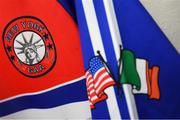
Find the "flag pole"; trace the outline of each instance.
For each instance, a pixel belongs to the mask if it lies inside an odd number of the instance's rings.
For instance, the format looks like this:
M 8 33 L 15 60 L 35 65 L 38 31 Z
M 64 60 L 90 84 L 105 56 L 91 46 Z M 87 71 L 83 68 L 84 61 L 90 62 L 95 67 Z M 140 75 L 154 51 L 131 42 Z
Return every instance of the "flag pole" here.
M 113 76 L 110 71 L 110 69 L 107 63 L 101 54 L 99 50 L 98 49 L 97 53 L 105 66 L 105 67 L 107 70 L 107 71 L 109 74 L 113 79 L 117 86 L 120 87 L 120 83 L 116 81 L 116 80 Z
M 113 2 L 112 0 L 102 0 L 104 1 L 104 5 L 106 13 L 109 26 L 112 38 L 115 51 L 116 55 L 116 58 L 119 60 L 121 60 L 121 49 L 123 49 L 120 33 L 118 26 L 118 25 L 114 9 Z M 127 102 L 127 106 L 129 111 L 130 117 L 132 119 L 138 119 L 138 117 L 136 105 L 134 96 L 132 92 L 132 86 L 127 84 L 123 84 L 122 87 L 125 94 L 125 97 Z M 121 65 L 121 61 L 119 61 L 119 66 L 122 67 Z M 121 74 L 121 70 L 120 68 L 119 74 Z M 119 48 L 119 44 L 120 46 L 120 51 Z
M 95 55 L 97 55 L 97 50 L 100 50 L 103 57 L 106 61 L 106 53 L 104 49 L 103 42 L 100 32 L 100 28 L 99 27 L 97 18 L 93 1 L 91 0 L 83 0 L 82 2 L 83 10 L 84 8 L 85 17 L 87 22 L 87 26 L 89 31 L 89 34 L 90 36 L 93 49 Z M 107 100 L 106 98 L 107 107 L 109 114 L 110 118 L 113 119 L 121 119 L 121 112 L 118 106 L 118 103 L 116 98 L 116 94 L 114 88 L 115 87 L 110 87 L 106 89 L 105 88 L 105 92 L 108 96 Z M 104 108 L 105 109 L 106 109 L 105 105 Z

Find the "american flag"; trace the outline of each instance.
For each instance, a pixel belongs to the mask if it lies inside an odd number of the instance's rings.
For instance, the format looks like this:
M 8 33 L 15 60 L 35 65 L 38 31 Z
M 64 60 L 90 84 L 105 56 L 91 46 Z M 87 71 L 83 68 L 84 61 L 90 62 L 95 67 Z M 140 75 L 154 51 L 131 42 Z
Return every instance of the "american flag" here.
M 90 107 L 93 108 L 94 108 L 96 103 L 106 99 L 107 97 L 107 96 L 104 92 L 104 91 L 106 88 L 115 84 L 115 82 L 111 77 L 108 72 L 104 64 L 99 56 L 97 56 L 93 57 L 90 61 L 89 68 L 86 72 L 85 74 L 86 80 L 87 89 L 89 102 L 90 102 Z

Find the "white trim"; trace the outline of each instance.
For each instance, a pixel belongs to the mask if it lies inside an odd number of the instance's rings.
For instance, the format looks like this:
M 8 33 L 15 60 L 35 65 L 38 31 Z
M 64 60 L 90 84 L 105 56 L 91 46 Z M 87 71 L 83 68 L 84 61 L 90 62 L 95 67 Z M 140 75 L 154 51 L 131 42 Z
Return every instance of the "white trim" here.
M 5 116 L 1 118 L 0 119 L 3 120 L 27 120 L 25 119 L 30 120 L 58 120 L 75 119 L 80 120 L 80 119 L 84 120 L 89 119 L 92 117 L 89 105 L 89 101 L 87 100 L 88 101 L 76 102 L 75 102 L 59 106 L 51 108 L 45 109 L 27 109 L 10 114 Z
M 58 85 L 45 90 L 40 91 L 31 93 L 20 94 L 6 99 L 0 100 L 0 104 L 1 103 L 14 99 L 25 96 L 34 95 L 40 94 L 53 90 L 63 86 L 77 82 L 83 79 L 85 79 L 85 77 L 83 76 L 81 77 L 80 77 L 76 79 L 70 81 L 63 84 Z
M 93 45 L 95 55 L 97 55 L 97 51 L 100 50 L 102 55 L 102 56 L 105 60 L 106 62 L 106 58 L 103 45 L 102 40 L 100 33 L 100 32 L 97 19 L 94 6 L 92 0 L 82 0 L 83 8 L 84 10 L 87 23 L 87 24 L 89 31 L 92 43 L 92 47 Z M 115 96 L 115 92 L 113 87 L 108 87 L 110 88 L 106 89 L 106 92 L 109 97 L 108 98 L 106 101 L 108 108 L 108 109 L 110 116 L 111 119 L 121 119 L 120 111 L 118 107 L 117 101 Z
M 118 45 L 122 45 L 121 36 L 120 38 L 120 33 L 116 19 L 116 16 L 114 11 L 113 4 L 112 0 L 103 0 L 104 2 L 105 9 L 107 17 L 109 27 L 112 39 L 113 45 L 114 45 L 115 53 L 117 60 L 119 60 L 120 56 L 120 52 L 119 52 L 120 50 L 120 46 Z
M 113 2 L 112 0 L 104 0 L 104 4 L 107 17 L 110 30 L 111 35 L 113 42 L 114 47 L 116 55 L 117 62 L 119 60 L 120 56 L 120 50 L 119 45 L 122 45 L 122 42 L 120 34 L 120 30 L 118 29 L 118 25 L 114 9 Z M 136 110 L 136 105 L 135 101 L 134 96 L 131 91 L 133 89 L 128 86 L 130 85 L 123 84 L 125 85 L 121 85 L 123 86 L 123 90 L 125 91 L 125 95 L 127 103 L 130 116 L 131 119 L 137 119 L 138 117 L 137 108 Z

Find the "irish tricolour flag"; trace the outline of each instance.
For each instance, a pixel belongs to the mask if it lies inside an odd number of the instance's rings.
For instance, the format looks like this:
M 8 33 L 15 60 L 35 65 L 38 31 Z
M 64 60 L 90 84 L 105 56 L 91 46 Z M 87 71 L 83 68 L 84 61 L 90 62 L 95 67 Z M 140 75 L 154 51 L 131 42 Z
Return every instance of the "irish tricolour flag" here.
M 158 66 L 154 66 L 150 67 L 147 60 L 145 59 L 135 58 L 135 56 L 133 53 L 133 51 L 127 50 L 122 50 L 121 64 L 121 68 L 120 73 L 121 71 L 120 83 L 123 84 L 131 84 L 133 89 L 132 90 L 133 94 L 146 94 L 148 95 L 150 99 L 159 99 L 160 97 L 160 92 L 158 84 L 158 78 L 159 68 Z

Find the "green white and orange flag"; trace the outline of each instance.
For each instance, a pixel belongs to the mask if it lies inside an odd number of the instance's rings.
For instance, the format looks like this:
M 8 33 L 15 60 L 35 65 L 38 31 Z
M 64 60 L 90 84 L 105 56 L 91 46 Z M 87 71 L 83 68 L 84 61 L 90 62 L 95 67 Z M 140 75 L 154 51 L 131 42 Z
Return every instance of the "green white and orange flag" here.
M 158 82 L 158 78 L 159 68 L 158 66 L 154 66 L 151 68 L 149 68 L 149 65 L 147 60 L 143 59 L 135 58 L 133 52 L 129 50 L 122 50 L 121 64 L 121 68 L 120 73 L 121 73 L 120 82 L 122 84 L 131 84 L 133 89 L 132 90 L 133 94 L 146 94 L 148 95 L 150 99 L 159 99 L 160 97 L 160 92 Z

